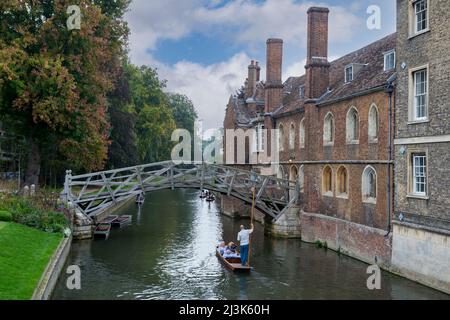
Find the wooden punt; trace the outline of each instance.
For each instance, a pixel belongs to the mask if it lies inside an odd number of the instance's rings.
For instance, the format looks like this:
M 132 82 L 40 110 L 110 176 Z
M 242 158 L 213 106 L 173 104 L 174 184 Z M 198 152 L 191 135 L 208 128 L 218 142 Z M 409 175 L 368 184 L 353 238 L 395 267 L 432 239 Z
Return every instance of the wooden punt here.
M 242 266 L 240 258 L 224 258 L 216 248 L 216 255 L 219 260 L 225 267 L 234 272 L 249 272 L 253 269 L 252 268 L 248 266 Z
M 110 224 L 114 222 L 119 216 L 117 215 L 111 215 L 107 217 L 98 223 L 105 224 Z
M 116 227 L 120 227 L 131 224 L 132 220 L 132 216 L 130 215 L 124 215 L 120 216 L 112 222 L 112 226 Z
M 94 231 L 94 238 L 104 238 L 105 240 L 108 239 L 111 229 L 111 224 L 101 223 L 97 225 Z

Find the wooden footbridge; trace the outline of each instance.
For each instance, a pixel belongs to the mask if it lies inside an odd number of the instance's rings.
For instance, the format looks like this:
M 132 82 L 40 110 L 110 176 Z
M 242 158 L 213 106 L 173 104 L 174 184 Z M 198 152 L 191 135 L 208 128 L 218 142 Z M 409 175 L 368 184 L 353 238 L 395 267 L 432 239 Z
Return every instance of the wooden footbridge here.
M 158 190 L 181 188 L 206 189 L 237 198 L 248 203 L 252 203 L 253 195 L 252 188 L 255 187 L 255 207 L 275 220 L 282 216 L 290 207 L 296 204 L 299 192 L 299 185 L 289 181 L 269 176 L 265 176 L 232 167 L 202 163 L 198 164 L 177 164 L 171 161 L 162 162 L 108 171 L 98 172 L 73 176 L 71 171 L 66 171 L 65 186 L 62 195 L 65 201 L 69 202 L 89 218 L 95 219 L 97 215 L 114 205 L 137 195 Z

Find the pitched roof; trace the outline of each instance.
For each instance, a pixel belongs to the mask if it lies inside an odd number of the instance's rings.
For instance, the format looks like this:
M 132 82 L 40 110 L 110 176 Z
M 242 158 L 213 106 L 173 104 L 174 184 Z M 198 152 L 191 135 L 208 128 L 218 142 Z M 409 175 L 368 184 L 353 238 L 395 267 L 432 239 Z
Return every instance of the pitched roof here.
M 384 86 L 390 77 L 395 73 L 395 69 L 384 72 L 384 53 L 396 48 L 396 33 L 395 33 L 370 44 L 358 50 L 348 54 L 330 63 L 330 73 L 329 92 L 323 95 L 317 102 L 318 105 L 329 103 L 334 101 L 348 98 L 356 94 L 372 89 Z M 285 81 L 283 91 L 283 107 L 276 110 L 273 114 L 278 118 L 296 111 L 302 112 L 304 104 L 304 99 L 300 97 L 300 87 L 305 85 L 306 77 L 303 75 L 298 77 L 291 77 Z M 237 97 L 240 102 L 235 101 L 235 107 L 238 114 L 238 122 L 249 124 L 256 115 L 247 109 L 244 99 Z M 345 67 L 351 64 L 357 65 L 359 70 L 355 73 L 353 81 L 345 84 Z M 256 95 L 259 101 L 264 100 L 263 86 L 263 82 L 258 84 Z

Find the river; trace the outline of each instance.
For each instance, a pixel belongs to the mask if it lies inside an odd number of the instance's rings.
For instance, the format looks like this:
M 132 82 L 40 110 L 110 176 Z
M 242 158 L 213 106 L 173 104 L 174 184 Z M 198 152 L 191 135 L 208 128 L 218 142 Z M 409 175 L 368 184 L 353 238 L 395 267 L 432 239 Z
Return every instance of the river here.
M 366 272 L 368 265 L 344 255 L 296 240 L 284 240 L 265 237 L 263 227 L 256 223 L 253 239 L 251 262 L 254 269 L 251 274 L 235 274 L 225 269 L 218 261 L 214 254 L 214 246 L 220 239 L 235 240 L 240 225 L 249 221 L 236 221 L 222 215 L 216 203 L 209 204 L 199 198 L 199 192 L 192 190 L 166 190 L 150 193 L 140 211 L 134 203 L 122 208 L 118 214 L 133 214 L 133 224 L 122 229 L 113 229 L 109 239 L 74 242 L 67 265 L 78 265 L 81 270 L 81 290 L 70 290 L 65 286 L 68 275 L 62 273 L 52 299 L 339 299 L 449 299 L 449 296 L 398 276 L 383 271 L 381 281 L 381 290 L 368 290 L 366 284 L 368 276 Z

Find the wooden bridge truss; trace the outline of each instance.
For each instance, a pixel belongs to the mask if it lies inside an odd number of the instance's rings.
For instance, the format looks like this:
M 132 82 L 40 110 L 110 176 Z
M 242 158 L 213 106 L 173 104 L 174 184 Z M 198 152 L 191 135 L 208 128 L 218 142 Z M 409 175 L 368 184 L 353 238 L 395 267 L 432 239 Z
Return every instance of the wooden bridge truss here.
M 206 189 L 237 198 L 248 203 L 252 203 L 253 195 L 252 188 L 255 187 L 255 207 L 275 220 L 282 216 L 284 212 L 297 203 L 299 191 L 299 184 L 269 176 L 265 176 L 231 167 L 208 164 L 176 164 L 170 161 L 162 162 L 114 170 L 73 176 L 71 171 L 66 171 L 65 185 L 63 196 L 65 200 L 75 206 L 85 215 L 92 219 L 105 210 L 114 205 L 139 194 L 164 189 L 187 188 Z

